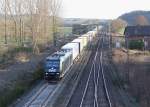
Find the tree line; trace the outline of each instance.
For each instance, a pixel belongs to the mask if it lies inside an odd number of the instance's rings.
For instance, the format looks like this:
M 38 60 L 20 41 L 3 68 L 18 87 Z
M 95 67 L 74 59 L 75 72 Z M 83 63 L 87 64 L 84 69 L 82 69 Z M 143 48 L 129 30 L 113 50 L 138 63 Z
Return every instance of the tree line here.
M 23 46 L 25 42 L 31 42 L 33 50 L 33 51 L 37 52 L 39 51 L 38 46 L 38 44 L 43 44 L 47 43 L 52 42 L 56 32 L 57 32 L 58 23 L 60 18 L 59 17 L 59 13 L 61 5 L 61 1 L 59 0 L 0 0 L 0 39 L 3 40 L 4 44 L 15 43 L 20 46 Z

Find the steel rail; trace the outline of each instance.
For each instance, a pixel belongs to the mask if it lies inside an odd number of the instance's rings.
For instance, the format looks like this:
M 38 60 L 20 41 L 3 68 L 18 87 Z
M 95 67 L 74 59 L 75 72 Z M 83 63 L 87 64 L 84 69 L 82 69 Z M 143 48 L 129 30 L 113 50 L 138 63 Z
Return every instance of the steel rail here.
M 92 63 L 92 67 L 91 67 L 90 71 L 87 82 L 86 83 L 86 84 L 82 98 L 81 102 L 80 103 L 80 107 L 84 106 L 83 105 L 84 99 L 87 92 L 87 91 L 89 84 L 89 83 L 93 69 L 93 67 L 95 72 L 95 65 L 96 59 L 98 55 L 99 43 L 98 44 L 98 48 L 97 46 L 96 53 L 94 59 Z M 96 99 L 97 97 L 97 95 L 94 95 L 94 98 L 95 96 L 94 101 L 95 103 L 95 97 Z M 98 104 L 97 99 L 96 101 L 97 104 L 96 105 Z M 99 41 L 99 40 L 98 39 L 98 41 Z
M 52 86 L 47 83 L 45 84 L 43 84 L 43 85 L 38 91 L 31 99 L 32 100 L 30 100 L 26 103 L 24 107 L 30 107 L 34 106 L 41 107 L 45 107 L 48 103 L 48 101 L 51 95 L 53 95 L 55 92 L 56 89 L 57 91 L 58 86 L 54 86 L 53 85 L 52 90 L 55 90 L 53 91 L 49 91 L 48 90 L 47 88 L 50 88 L 47 86 Z M 43 93 L 44 95 L 44 91 L 47 91 L 49 92 L 47 93 L 47 95 L 44 99 L 44 100 L 39 102 L 38 104 L 34 104 L 35 101 L 39 99 L 37 98 L 40 97 Z M 83 58 L 82 58 L 80 62 L 84 61 L 83 60 Z
M 46 88 L 48 87 L 48 83 L 44 84 L 43 85 L 38 91 L 31 99 L 31 100 L 26 103 L 25 106 L 26 107 L 30 107 L 31 104 L 35 101 L 38 96 L 40 96 L 40 95 L 45 89 Z
M 109 107 L 112 107 L 112 103 L 111 102 L 110 97 L 107 86 L 105 74 L 104 73 L 103 62 L 102 57 L 103 59 L 103 52 L 101 50 L 101 56 L 100 57 L 101 61 L 100 59 L 101 65 L 101 70 L 102 68 L 101 72 L 102 70 L 102 75 L 103 79 L 104 87 L 106 94 L 107 99 L 109 103 Z M 103 43 L 102 44 L 102 49 L 103 47 Z M 103 40 L 102 38 L 102 42 L 104 42 Z

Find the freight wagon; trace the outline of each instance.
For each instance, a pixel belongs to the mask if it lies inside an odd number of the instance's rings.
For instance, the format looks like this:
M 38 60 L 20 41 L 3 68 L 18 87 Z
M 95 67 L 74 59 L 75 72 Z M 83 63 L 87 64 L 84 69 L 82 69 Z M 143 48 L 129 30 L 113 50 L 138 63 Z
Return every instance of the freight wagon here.
M 70 43 L 65 44 L 67 45 L 62 46 L 62 48 L 60 49 L 68 50 L 68 49 L 72 51 L 73 57 L 73 61 L 80 53 L 80 43 L 76 42 L 77 43 L 73 42 L 75 43 L 72 42 Z

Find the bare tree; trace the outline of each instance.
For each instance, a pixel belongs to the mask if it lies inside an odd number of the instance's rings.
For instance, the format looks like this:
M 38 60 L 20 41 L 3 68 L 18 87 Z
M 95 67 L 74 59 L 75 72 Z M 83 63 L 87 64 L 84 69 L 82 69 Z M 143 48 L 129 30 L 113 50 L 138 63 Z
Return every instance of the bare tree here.
M 8 28 L 6 19 L 9 17 L 9 21 L 12 23 L 13 21 L 13 25 L 11 24 L 13 32 L 14 37 L 17 43 L 18 41 L 21 47 L 22 46 L 25 40 L 25 39 L 30 37 L 32 38 L 33 50 L 39 52 L 38 45 L 41 42 L 45 43 L 49 41 L 49 39 L 48 38 L 54 35 L 57 31 L 57 26 L 59 11 L 61 3 L 60 0 L 0 0 L 2 4 L 0 12 L 4 14 L 5 16 L 5 23 L 4 21 L 5 27 L 5 41 L 7 44 L 7 34 L 9 29 Z M 52 35 L 51 33 L 52 31 Z
M 52 17 L 52 24 L 53 28 L 52 28 L 54 43 L 54 47 L 56 44 L 56 36 L 57 28 L 56 30 L 57 26 L 57 22 L 56 24 L 57 20 L 57 17 L 59 12 L 60 6 L 61 8 L 61 4 L 60 0 L 51 0 L 51 4 L 50 2 L 51 6 L 50 5 L 51 9 L 50 7 L 50 13 Z
M 113 20 L 111 23 L 111 28 L 113 32 L 117 32 L 118 30 L 127 26 L 127 24 L 124 20 L 120 19 L 115 19 L 117 20 Z
M 23 16 L 24 18 L 23 14 L 24 15 L 26 11 L 26 6 L 27 6 L 26 2 L 27 4 L 26 0 L 5 0 L 7 1 L 6 4 L 9 14 L 9 16 L 11 16 L 14 23 L 14 29 L 15 27 L 14 31 L 14 35 L 16 36 L 14 36 L 17 43 L 17 38 L 19 38 L 19 43 L 22 44 L 23 44 L 23 30 L 24 30 L 22 26 L 24 26 L 21 24 L 25 24 L 23 22 Z M 17 36 L 18 35 L 20 36 Z
M 0 5 L 1 3 L 0 7 L 2 7 L 0 9 L 2 10 L 0 10 L 2 14 L 3 16 L 4 14 L 4 40 L 5 38 L 4 43 L 7 44 L 7 15 L 8 11 L 7 13 L 7 8 L 6 4 L 7 0 L 0 0 Z

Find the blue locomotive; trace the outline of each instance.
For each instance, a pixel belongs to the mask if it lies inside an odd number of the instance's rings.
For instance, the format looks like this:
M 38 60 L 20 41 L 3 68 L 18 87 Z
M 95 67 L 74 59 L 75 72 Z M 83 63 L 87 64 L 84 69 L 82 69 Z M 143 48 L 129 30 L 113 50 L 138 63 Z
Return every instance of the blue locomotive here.
M 63 50 L 56 52 L 52 55 L 46 58 L 45 67 L 45 71 L 44 76 L 46 80 L 53 79 L 53 78 L 57 79 L 62 78 L 67 71 L 69 69 L 73 62 L 72 57 L 72 51 L 70 50 Z

